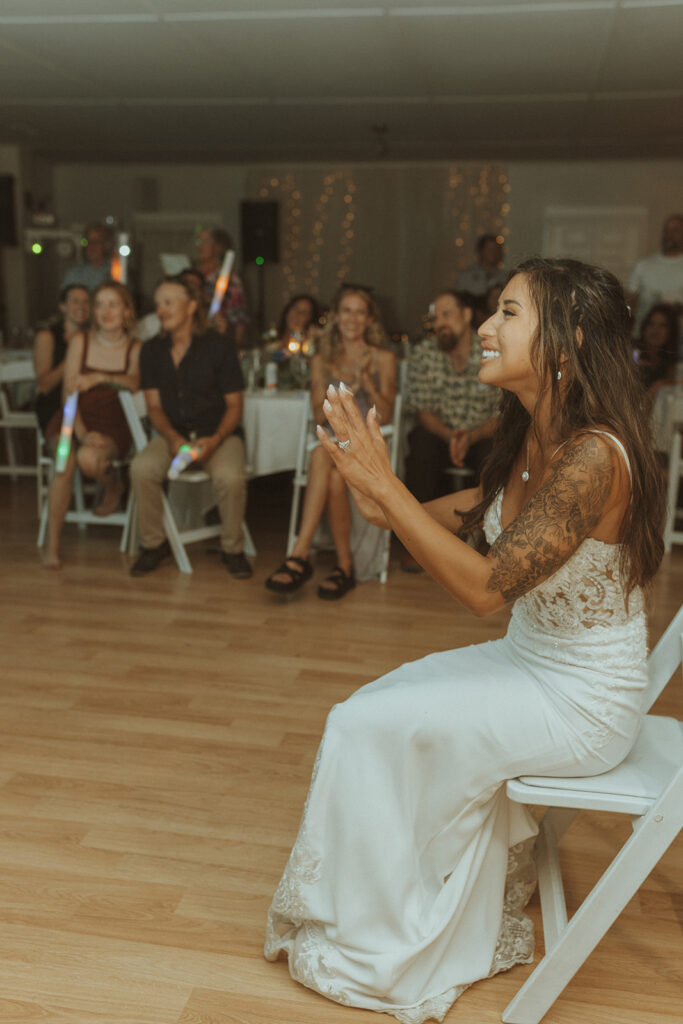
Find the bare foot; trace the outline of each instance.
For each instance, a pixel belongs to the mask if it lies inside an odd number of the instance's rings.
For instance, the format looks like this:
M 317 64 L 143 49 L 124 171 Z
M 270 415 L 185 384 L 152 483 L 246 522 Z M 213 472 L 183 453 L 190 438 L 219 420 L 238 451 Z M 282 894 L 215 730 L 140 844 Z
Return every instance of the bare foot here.
M 123 485 L 119 480 L 106 488 L 102 500 L 98 506 L 93 509 L 93 514 L 102 517 L 108 516 L 117 511 L 123 491 Z
M 62 566 L 61 560 L 60 560 L 58 555 L 48 552 L 43 555 L 42 562 L 43 568 L 55 571 L 61 570 Z

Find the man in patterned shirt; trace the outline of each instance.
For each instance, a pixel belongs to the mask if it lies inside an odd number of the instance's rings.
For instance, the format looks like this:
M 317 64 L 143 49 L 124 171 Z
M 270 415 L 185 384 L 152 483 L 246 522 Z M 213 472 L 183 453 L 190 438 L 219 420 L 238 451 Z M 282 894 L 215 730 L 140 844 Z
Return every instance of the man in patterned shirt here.
M 481 363 L 481 340 L 472 328 L 473 298 L 468 293 L 445 291 L 438 295 L 433 305 L 434 337 L 425 339 L 417 345 L 409 363 L 407 381 L 407 405 L 415 413 L 417 424 L 408 436 L 410 448 L 406 463 L 406 486 L 422 502 L 431 500 L 448 491 L 448 482 L 443 471 L 451 465 L 470 467 L 477 475 L 490 447 L 490 439 L 495 427 L 500 390 L 479 382 L 478 373 Z

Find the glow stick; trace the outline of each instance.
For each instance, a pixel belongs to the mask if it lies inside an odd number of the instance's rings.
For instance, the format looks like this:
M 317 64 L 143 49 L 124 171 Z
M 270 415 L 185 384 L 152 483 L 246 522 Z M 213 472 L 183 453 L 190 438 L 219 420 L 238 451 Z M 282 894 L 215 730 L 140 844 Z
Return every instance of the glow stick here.
M 73 432 L 73 426 L 76 416 L 78 400 L 78 391 L 75 391 L 67 396 L 64 404 L 61 430 L 56 452 L 55 473 L 62 473 L 65 471 L 70 451 Z
M 190 464 L 198 459 L 201 453 L 201 449 L 195 446 L 189 444 L 185 444 L 180 447 L 178 452 L 172 461 L 168 471 L 168 479 L 173 480 L 177 479 L 180 475 Z
M 225 255 L 219 276 L 216 282 L 212 299 L 209 311 L 209 318 L 213 318 L 219 310 L 225 294 L 227 290 L 234 261 L 235 253 L 233 250 L 228 250 Z

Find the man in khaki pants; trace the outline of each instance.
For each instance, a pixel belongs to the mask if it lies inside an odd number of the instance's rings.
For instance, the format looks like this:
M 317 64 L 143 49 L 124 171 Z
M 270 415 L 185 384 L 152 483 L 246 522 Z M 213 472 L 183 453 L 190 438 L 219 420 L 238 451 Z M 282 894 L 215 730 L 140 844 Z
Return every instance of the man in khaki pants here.
M 252 576 L 252 569 L 242 550 L 243 540 L 242 528 L 246 499 L 245 453 L 240 424 L 242 415 L 244 382 L 234 346 L 230 340 L 205 327 L 205 316 L 198 287 L 192 279 L 182 276 L 164 279 L 155 292 L 156 310 L 163 330 L 142 347 L 140 359 L 141 381 L 149 418 L 157 434 L 131 464 L 131 482 L 137 503 L 142 548 L 130 575 L 140 576 L 154 571 L 171 553 L 163 528 L 162 487 L 172 460 L 183 444 L 190 444 L 200 451 L 198 463 L 211 476 L 222 524 L 221 541 L 223 563 L 234 578 L 243 579 Z

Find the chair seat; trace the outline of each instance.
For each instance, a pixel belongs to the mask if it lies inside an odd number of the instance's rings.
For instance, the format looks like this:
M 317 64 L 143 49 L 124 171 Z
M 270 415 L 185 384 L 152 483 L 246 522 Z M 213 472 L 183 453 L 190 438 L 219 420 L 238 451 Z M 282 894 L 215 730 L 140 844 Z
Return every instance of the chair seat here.
M 35 413 L 31 411 L 11 410 L 0 416 L 0 426 L 23 428 L 37 428 L 37 421 Z
M 557 777 L 523 776 L 507 783 L 507 796 L 518 802 L 530 802 L 558 807 L 574 807 L 587 809 L 620 811 L 633 814 L 644 814 L 660 794 L 683 760 L 683 724 L 672 718 L 649 715 L 643 718 L 639 735 L 630 753 L 618 766 L 602 774 L 589 777 Z

